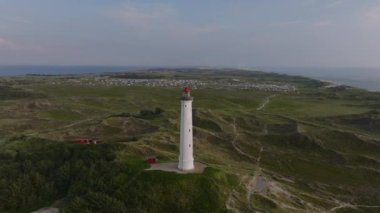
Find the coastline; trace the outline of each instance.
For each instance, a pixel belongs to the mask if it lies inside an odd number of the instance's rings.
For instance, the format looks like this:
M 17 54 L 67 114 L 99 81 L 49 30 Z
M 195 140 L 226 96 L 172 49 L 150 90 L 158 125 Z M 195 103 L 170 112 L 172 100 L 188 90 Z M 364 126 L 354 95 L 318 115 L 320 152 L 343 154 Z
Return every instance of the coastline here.
M 331 84 L 333 85 L 328 87 L 340 86 L 344 85 L 364 89 L 371 92 L 380 92 L 380 69 L 356 68 L 309 68 L 265 67 L 259 67 L 255 70 L 266 72 L 272 72 L 281 74 L 302 76 Z M 0 77 L 29 76 L 53 76 L 94 74 L 126 72 L 149 68 L 155 69 L 155 67 L 131 66 L 102 66 L 70 65 L 25 65 L 0 65 Z M 361 69 L 368 71 L 366 72 L 361 72 Z M 253 69 L 244 69 L 248 71 Z

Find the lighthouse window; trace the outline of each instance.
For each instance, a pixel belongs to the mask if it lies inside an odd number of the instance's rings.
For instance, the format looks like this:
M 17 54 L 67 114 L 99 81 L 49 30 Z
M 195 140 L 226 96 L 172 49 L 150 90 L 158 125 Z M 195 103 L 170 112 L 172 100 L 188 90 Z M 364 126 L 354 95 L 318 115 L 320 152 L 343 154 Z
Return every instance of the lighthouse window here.
M 189 132 L 191 132 L 191 129 L 189 129 Z
M 191 148 L 191 144 L 189 144 L 190 149 Z
M 184 106 L 187 107 L 187 105 Z

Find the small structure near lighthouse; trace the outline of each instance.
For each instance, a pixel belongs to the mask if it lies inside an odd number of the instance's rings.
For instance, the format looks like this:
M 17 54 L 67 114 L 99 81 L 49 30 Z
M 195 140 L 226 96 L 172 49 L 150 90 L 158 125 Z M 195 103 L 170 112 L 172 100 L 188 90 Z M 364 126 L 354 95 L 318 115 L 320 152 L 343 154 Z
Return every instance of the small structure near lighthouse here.
M 194 170 L 193 145 L 193 136 L 192 113 L 192 103 L 193 99 L 190 94 L 190 90 L 189 87 L 184 87 L 182 96 L 180 100 L 181 102 L 181 109 L 180 132 L 180 153 L 179 158 L 178 169 L 183 170 Z

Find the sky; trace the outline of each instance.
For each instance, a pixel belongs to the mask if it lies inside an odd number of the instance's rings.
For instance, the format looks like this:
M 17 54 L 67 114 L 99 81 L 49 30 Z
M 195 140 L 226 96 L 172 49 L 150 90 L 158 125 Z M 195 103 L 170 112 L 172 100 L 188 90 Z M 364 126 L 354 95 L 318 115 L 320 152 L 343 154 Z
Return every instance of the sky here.
M 223 66 L 244 67 L 267 66 L 333 67 L 380 67 L 380 0 L 159 0 L 32 0 L 0 0 L 0 65 L 124 65 L 147 66 Z

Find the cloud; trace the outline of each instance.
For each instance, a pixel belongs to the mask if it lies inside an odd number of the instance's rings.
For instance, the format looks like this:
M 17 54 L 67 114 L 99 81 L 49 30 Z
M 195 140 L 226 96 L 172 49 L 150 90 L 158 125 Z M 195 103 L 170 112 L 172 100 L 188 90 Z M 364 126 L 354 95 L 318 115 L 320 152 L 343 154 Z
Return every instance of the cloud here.
M 380 6 L 375 7 L 371 8 L 364 13 L 363 20 L 365 25 L 370 28 L 380 28 Z
M 125 24 L 131 27 L 149 30 L 153 30 L 158 29 L 161 27 L 171 25 L 173 21 L 172 19 L 176 17 L 176 12 L 173 8 L 166 6 L 159 5 L 159 6 L 139 8 L 134 6 L 125 4 L 120 8 L 106 11 L 106 15 L 124 23 Z
M 2 37 L 0 37 L 0 50 L 3 49 L 9 50 L 13 50 L 17 49 L 17 46 L 19 46 L 15 44 L 9 40 Z
M 169 6 L 165 5 L 147 5 L 138 7 L 133 5 L 125 4 L 120 8 L 108 10 L 105 12 L 106 16 L 124 24 L 128 27 L 133 28 L 138 30 L 149 31 L 156 31 L 163 32 L 169 34 L 184 35 L 193 36 L 201 34 L 210 33 L 220 31 L 226 29 L 226 27 L 220 26 L 208 25 L 204 25 L 200 26 L 187 23 L 179 22 L 179 16 L 177 10 Z
M 9 31 L 10 29 L 14 29 L 18 27 L 23 27 L 32 23 L 31 21 L 23 17 L 19 16 L 5 16 L 0 13 L 0 30 Z
M 25 24 L 29 24 L 32 22 L 24 17 L 18 16 L 12 16 L 10 17 L 5 17 L 4 20 L 14 23 Z
M 22 52 L 37 53 L 46 52 L 46 49 L 41 46 L 35 44 L 19 43 L 0 36 L 0 51 L 4 51 L 4 50 L 8 52 L 12 51 L 13 52 Z
M 331 0 L 327 5 L 327 7 L 335 7 L 340 5 L 348 1 L 346 0 Z
M 333 24 L 333 22 L 328 20 L 312 21 L 294 20 L 296 21 L 291 21 L 277 22 L 272 24 L 272 26 L 277 27 L 281 27 L 298 26 L 304 26 L 321 27 L 325 27 L 329 26 Z
M 324 27 L 331 26 L 333 24 L 332 21 L 325 20 L 327 21 L 315 21 L 314 24 L 315 27 Z
M 26 18 L 25 18 L 21 16 L 0 16 L 0 22 L 3 24 L 13 24 L 11 25 L 15 24 L 19 25 L 20 24 L 28 24 L 32 23 L 31 21 Z
M 284 21 L 273 23 L 272 26 L 280 27 L 287 26 L 297 25 L 305 23 L 305 21 L 295 20 L 293 21 Z
M 3 45 L 7 43 L 7 40 L 1 37 L 0 38 L 0 45 Z

